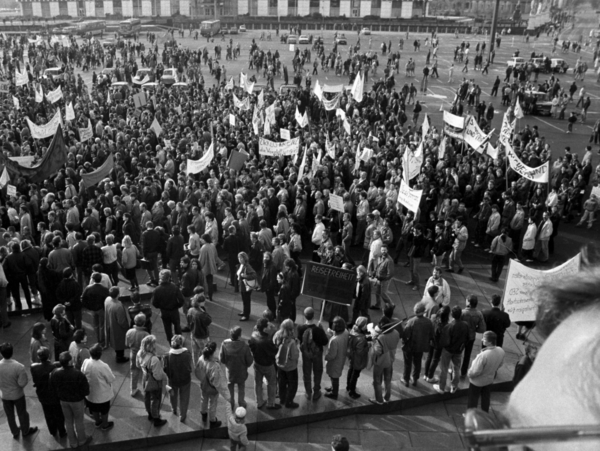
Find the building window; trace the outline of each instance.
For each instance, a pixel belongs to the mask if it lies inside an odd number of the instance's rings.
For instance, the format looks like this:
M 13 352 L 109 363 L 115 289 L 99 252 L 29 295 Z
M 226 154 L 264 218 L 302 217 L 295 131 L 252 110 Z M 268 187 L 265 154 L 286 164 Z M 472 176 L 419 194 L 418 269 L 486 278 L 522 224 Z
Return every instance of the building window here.
M 278 6 L 278 0 L 269 0 L 269 7 L 272 8 L 277 8 Z
M 331 8 L 339 8 L 340 6 L 340 0 L 331 0 L 330 5 Z

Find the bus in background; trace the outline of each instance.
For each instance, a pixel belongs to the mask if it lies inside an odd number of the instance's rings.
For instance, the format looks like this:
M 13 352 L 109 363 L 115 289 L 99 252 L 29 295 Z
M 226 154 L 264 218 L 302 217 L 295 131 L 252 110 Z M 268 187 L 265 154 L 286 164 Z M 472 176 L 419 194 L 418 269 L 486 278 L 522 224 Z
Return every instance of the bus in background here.
M 105 31 L 106 27 L 106 21 L 102 20 L 94 20 L 90 21 L 87 21 L 77 24 L 77 34 L 84 37 L 88 37 L 98 35 L 102 36 Z
M 129 37 L 138 35 L 141 31 L 141 20 L 138 18 L 130 18 L 132 19 L 125 20 L 120 22 L 118 31 L 119 35 L 125 37 Z
M 202 36 L 207 36 L 211 37 L 219 33 L 221 29 L 221 24 L 220 20 L 209 20 L 201 22 L 200 32 Z

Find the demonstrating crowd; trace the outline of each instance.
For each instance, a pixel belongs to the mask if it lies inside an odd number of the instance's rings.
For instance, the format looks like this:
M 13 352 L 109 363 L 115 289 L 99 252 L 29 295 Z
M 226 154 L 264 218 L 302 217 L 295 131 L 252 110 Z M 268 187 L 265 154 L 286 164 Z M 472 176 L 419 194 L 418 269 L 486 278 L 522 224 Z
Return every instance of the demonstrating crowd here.
M 40 303 L 45 321 L 34 325 L 30 351 L 31 376 L 51 434 L 68 435 L 72 448 L 89 442 L 82 424 L 86 407 L 101 430 L 113 428 L 109 415 L 115 377 L 102 355 L 112 347 L 118 364 L 130 362 L 130 394 L 136 397 L 141 378 L 148 418 L 157 428 L 167 423 L 160 413 L 163 389 L 169 392 L 173 412 L 186 421 L 193 373 L 201 385 L 201 418 L 213 428 L 222 426 L 216 415 L 219 395 L 227 399 L 227 425 L 233 446 L 243 448 L 248 442 L 244 421 L 246 413 L 245 383 L 253 367 L 257 408 L 297 408 L 298 369 L 301 365 L 306 398 L 320 400 L 323 371 L 331 378 L 323 396 L 337 400 L 345 367 L 347 396 L 358 400 L 357 383 L 362 372 L 372 368 L 373 404 L 389 402 L 397 346 L 402 346 L 404 361 L 403 383 L 417 385 L 425 352 L 424 378 L 440 393 L 457 391 L 460 378 L 469 377 L 469 406 L 489 410 L 490 386 L 504 358 L 503 336 L 511 321 L 494 295 L 491 308 L 481 312 L 476 295 L 467 296 L 465 309 L 456 305 L 442 271 L 463 272 L 462 254 L 468 245 L 492 253 L 491 280 L 498 281 L 508 256 L 545 262 L 551 257 L 560 223 L 581 216 L 578 223 L 592 227 L 599 200 L 594 195 L 584 201 L 586 187 L 600 176 L 600 166 L 592 170 L 590 145 L 581 161 L 569 147 L 559 156 L 534 126 L 514 131 L 511 141 L 518 156 L 526 165 L 536 168 L 552 158 L 550 184 L 536 184 L 508 167 L 507 159 L 469 151 L 461 141 L 443 137 L 441 127 L 421 128 L 417 101 L 408 125 L 409 89 L 394 90 L 392 53 L 387 63 L 385 79 L 375 84 L 360 103 L 341 91 L 337 109 L 329 109 L 308 87 L 279 92 L 267 88 L 260 92 L 229 86 L 225 74 L 217 87 L 205 88 L 201 72 L 203 52 L 172 46 L 143 48 L 139 42 L 121 41 L 110 51 L 95 43 L 71 43 L 71 47 L 31 43 L 25 38 L 2 39 L 5 72 L 13 99 L 0 110 L 2 158 L 16 195 L 2 191 L 0 253 L 0 310 L 3 329 L 10 326 L 6 309 L 22 310 L 22 295 L 29 308 Z M 351 309 L 331 303 L 324 315 L 329 327 L 323 328 L 310 307 L 297 324 L 296 316 L 305 256 L 312 252 L 312 261 L 356 271 L 357 283 Z M 214 276 L 227 268 L 229 282 L 244 302 L 239 321 L 250 321 L 253 293 L 264 292 L 266 305 L 249 340 L 243 340 L 241 327 L 234 327 L 219 349 L 210 336 L 210 302 L 219 303 Z M 118 85 L 96 79 L 89 90 L 74 67 L 102 62 L 132 76 L 136 53 L 160 76 L 160 61 L 189 76 L 187 89 Z M 32 434 L 23 391 L 29 380 L 24 366 L 12 359 L 12 344 L 1 345 L 0 389 L 11 432 L 16 438 Z M 34 139 L 26 118 L 41 126 L 72 104 L 75 117 L 57 128 L 64 141 L 65 165 L 34 184 L 9 157 L 31 157 L 35 166 L 48 151 L 47 141 Z M 410 270 L 409 286 L 424 295 L 407 322 L 396 319 L 388 288 L 400 260 Z M 414 154 L 421 141 L 424 161 L 409 185 L 424 191 L 416 214 L 398 203 L 406 153 Z M 297 156 L 264 156 L 258 137 L 280 142 L 281 129 L 300 141 Z M 348 57 L 350 78 L 378 69 L 360 49 Z M 278 59 L 253 43 L 250 58 L 273 79 Z M 166 355 L 158 355 L 151 306 L 159 310 L 170 350 Z M 461 115 L 473 84 L 465 80 L 458 90 L 452 111 Z M 146 271 L 152 291 L 151 305 L 141 303 L 138 276 Z M 128 281 L 132 306 L 125 308 L 118 285 L 122 277 Z M 37 97 L 37 91 L 53 92 L 60 86 L 63 97 L 54 103 Z M 418 271 L 423 259 L 435 269 L 424 285 Z M 40 76 L 52 61 L 63 68 L 61 77 Z M 191 162 L 212 155 L 202 172 L 190 173 Z M 489 126 L 495 112 L 487 108 L 478 118 L 483 130 Z M 96 343 L 88 349 L 84 320 L 93 326 Z M 483 334 L 483 351 L 471 360 L 476 334 Z M 242 154 L 245 160 L 239 170 L 232 169 L 232 154 Z M 101 172 L 110 158 L 113 166 L 90 186 L 89 177 Z M 332 194 L 343 197 L 343 213 L 332 207 Z M 15 72 L 27 72 L 28 82 L 17 88 Z M 140 105 L 134 95 L 147 91 L 148 103 Z M 311 54 L 294 56 L 298 69 Z M 373 322 L 370 314 L 383 308 L 383 318 Z M 89 122 L 94 135 L 82 141 Z M 308 126 L 297 118 L 305 115 L 310 119 Z M 328 59 L 333 69 L 338 57 Z

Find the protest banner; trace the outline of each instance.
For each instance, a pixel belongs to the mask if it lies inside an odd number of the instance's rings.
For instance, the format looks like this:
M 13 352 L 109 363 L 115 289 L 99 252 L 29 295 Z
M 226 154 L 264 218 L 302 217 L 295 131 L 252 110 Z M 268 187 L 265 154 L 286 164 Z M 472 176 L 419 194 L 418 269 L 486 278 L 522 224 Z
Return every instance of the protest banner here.
M 423 144 L 422 140 L 417 148 L 414 152 L 407 148 L 406 149 L 402 159 L 403 165 L 404 177 L 407 182 L 418 176 L 420 172 L 421 167 L 423 163 Z
M 493 147 L 491 143 L 488 141 L 486 148 L 486 153 L 494 160 L 498 158 L 498 149 Z
M 20 102 L 18 98 L 13 96 L 12 98 L 13 102 L 14 108 L 18 110 L 19 108 L 20 110 Z
M 483 152 L 482 146 L 488 139 L 488 135 L 483 132 L 478 125 L 474 117 L 470 116 L 466 121 L 466 125 L 464 129 L 463 136 L 464 141 L 474 150 L 478 151 L 479 153 Z
M 90 139 L 92 139 L 93 135 L 93 129 L 91 123 L 91 122 L 88 118 L 88 124 L 87 128 L 80 128 L 79 130 L 80 142 L 84 142 Z
M 16 186 L 9 184 L 7 184 L 7 195 L 9 198 L 12 197 L 16 197 L 17 195 L 17 193 Z
M 231 114 L 229 114 L 229 124 L 234 127 L 235 127 L 236 123 L 236 119 L 235 115 Z
M 236 171 L 240 171 L 243 167 L 245 162 L 249 157 L 248 153 L 243 153 L 233 149 L 228 161 L 227 166 L 232 169 Z
M 141 92 L 137 94 L 133 95 L 135 107 L 140 109 L 147 104 L 146 94 L 143 92 Z
M 61 99 L 63 96 L 62 90 L 60 86 L 59 86 L 53 91 L 49 92 L 46 94 L 46 98 L 50 103 L 54 103 Z
M 504 145 L 510 144 L 510 139 L 513 132 L 513 128 L 510 122 L 507 114 L 505 112 L 503 119 L 502 126 L 500 132 L 499 141 Z
M 538 291 L 549 281 L 553 279 L 565 280 L 579 271 L 580 265 L 580 253 L 576 256 L 559 266 L 547 271 L 539 270 L 526 266 L 512 259 L 510 260 L 504 292 L 504 309 L 509 315 L 512 322 L 519 321 L 535 321 L 540 304 L 538 300 L 544 296 L 537 296 Z
M 343 197 L 338 195 L 332 194 L 330 194 L 329 202 L 332 209 L 337 211 L 341 213 L 344 213 L 344 204 Z
M 186 170 L 186 175 L 194 174 L 198 173 L 205 169 L 210 163 L 214 157 L 214 143 L 212 143 L 207 151 L 199 160 L 195 160 L 187 159 Z
M 300 140 L 299 138 L 295 138 L 284 142 L 275 142 L 268 140 L 264 138 L 259 138 L 259 155 L 279 157 L 282 156 L 292 156 L 298 153 Z
M 427 113 L 426 115 L 425 113 L 424 118 L 422 125 L 422 136 L 424 137 L 428 134 L 430 127 L 429 119 Z
M 44 98 L 44 95 L 42 86 L 40 84 L 39 89 L 35 89 L 35 102 L 38 103 L 42 103 Z
M 352 94 L 354 100 L 358 103 L 362 102 L 363 98 L 364 86 L 364 80 L 361 76 L 359 71 L 354 80 L 354 82 L 351 89 L 351 96 Z
M 163 130 L 158 121 L 156 117 L 155 117 L 150 127 L 155 133 L 157 137 L 161 134 Z
M 26 85 L 29 81 L 28 73 L 24 70 L 20 73 L 16 68 L 15 71 L 15 85 L 18 87 Z
M 323 101 L 323 90 L 318 80 L 317 80 L 314 87 L 313 92 L 317 98 L 321 101 Z
M 35 124 L 27 117 L 26 118 L 29 128 L 31 132 L 31 136 L 35 139 L 43 139 L 54 135 L 58 127 L 61 123 L 60 111 L 57 111 L 50 121 L 43 125 L 39 126 Z
M 356 272 L 313 262 L 307 262 L 307 266 L 304 275 L 301 292 L 305 295 L 345 305 L 351 305 L 356 287 Z
M 549 167 L 549 161 L 536 168 L 532 168 L 524 164 L 518 157 L 510 144 L 506 144 L 505 147 L 510 166 L 515 172 L 528 179 L 538 183 L 548 183 Z
M 102 165 L 94 171 L 87 174 L 82 174 L 82 180 L 83 184 L 86 189 L 96 185 L 102 180 L 109 175 L 114 166 L 114 156 L 111 152 L 108 157 Z
M 69 102 L 66 106 L 66 110 L 65 119 L 68 121 L 70 121 L 75 119 L 75 114 L 72 102 Z
M 452 114 L 444 110 L 443 112 L 444 128 L 444 133 L 447 135 L 456 139 L 463 139 L 463 134 L 465 126 L 465 118 L 458 116 Z
M 398 202 L 406 207 L 410 211 L 412 211 L 416 214 L 418 210 L 423 190 L 417 190 L 411 189 L 407 183 L 402 179 L 398 196 Z
M 10 181 L 10 177 L 9 175 L 6 167 L 4 167 L 4 168 L 1 175 L 0 176 L 0 189 L 4 188 Z
M 4 93 L 8 93 L 9 91 L 10 83 L 7 81 L 0 81 L 0 92 Z
M 24 167 L 32 167 L 35 159 L 35 157 L 31 155 L 27 156 L 21 156 L 9 157 L 10 160 L 15 162 Z
M 281 138 L 285 140 L 289 140 L 291 139 L 289 130 L 281 128 L 280 130 L 280 134 Z

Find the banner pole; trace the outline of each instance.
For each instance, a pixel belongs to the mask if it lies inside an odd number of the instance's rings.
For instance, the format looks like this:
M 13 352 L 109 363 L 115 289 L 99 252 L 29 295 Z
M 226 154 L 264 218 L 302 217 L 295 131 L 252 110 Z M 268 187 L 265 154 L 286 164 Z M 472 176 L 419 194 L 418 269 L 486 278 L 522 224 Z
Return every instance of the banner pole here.
M 322 302 L 321 311 L 319 320 L 319 324 L 323 321 L 324 311 L 325 305 L 327 301 L 323 299 Z

